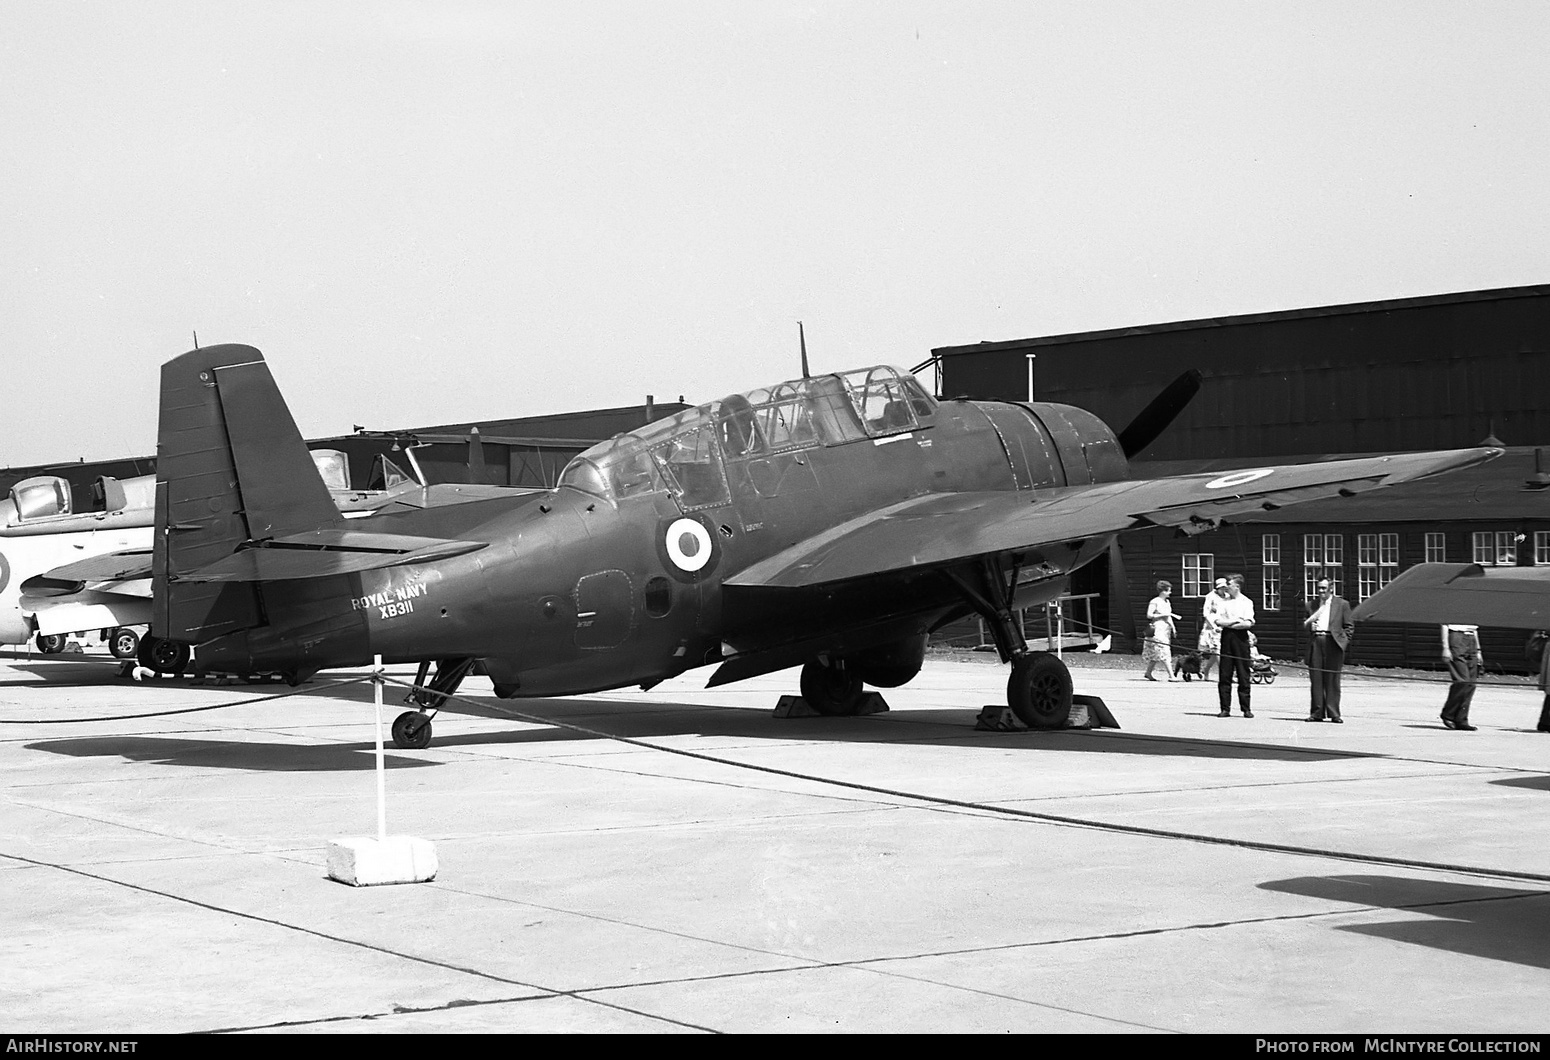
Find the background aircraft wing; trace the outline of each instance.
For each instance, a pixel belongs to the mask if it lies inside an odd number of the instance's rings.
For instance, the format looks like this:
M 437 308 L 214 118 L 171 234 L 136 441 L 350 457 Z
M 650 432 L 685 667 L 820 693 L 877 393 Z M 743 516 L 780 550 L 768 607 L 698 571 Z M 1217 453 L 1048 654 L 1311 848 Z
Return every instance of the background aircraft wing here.
M 1354 618 L 1358 621 L 1453 624 L 1462 623 L 1521 629 L 1550 629 L 1550 567 L 1483 568 L 1473 563 L 1429 563 L 1411 567 L 1355 609 Z
M 72 562 L 49 570 L 36 578 L 58 583 L 85 583 L 136 580 L 149 577 L 151 573 L 151 552 L 148 548 L 100 555 Z
M 928 566 L 943 566 L 974 557 L 1018 551 L 1154 525 L 1176 526 L 1188 533 L 1212 529 L 1230 517 L 1306 501 L 1361 492 L 1478 464 L 1500 455 L 1499 448 L 1476 448 L 1259 468 L 1018 492 L 969 492 L 927 495 L 874 511 L 793 546 L 726 579 L 725 585 L 740 588 L 803 588 Z

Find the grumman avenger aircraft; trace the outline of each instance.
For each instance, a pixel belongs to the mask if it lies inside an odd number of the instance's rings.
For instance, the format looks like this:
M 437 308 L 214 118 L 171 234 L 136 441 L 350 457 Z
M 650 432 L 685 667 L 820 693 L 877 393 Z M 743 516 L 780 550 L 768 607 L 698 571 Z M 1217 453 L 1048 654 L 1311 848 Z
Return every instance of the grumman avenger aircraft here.
M 192 351 L 164 364 L 161 381 L 152 635 L 194 647 L 200 670 L 241 674 L 279 672 L 296 683 L 325 668 L 364 665 L 377 653 L 392 663 L 436 661 L 439 672 L 417 702 L 438 707 L 477 662 L 503 697 L 569 695 L 656 682 L 710 664 L 713 686 L 799 665 L 802 697 L 824 715 L 852 714 L 870 686 L 902 686 L 921 669 L 929 632 L 960 615 L 984 617 L 1010 673 L 1007 702 L 1022 721 L 1040 729 L 1064 725 L 1072 704 L 1071 675 L 1055 655 L 1027 650 L 1014 611 L 1058 597 L 1070 573 L 1105 552 L 1117 532 L 1158 524 L 1198 533 L 1235 514 L 1380 487 L 1482 462 L 1500 450 L 1481 448 L 1130 481 L 1126 459 L 1149 443 L 1198 386 L 1198 374 L 1168 389 L 1118 437 L 1092 414 L 1068 405 L 934 399 L 909 375 L 886 366 L 808 377 L 714 401 L 603 442 L 572 460 L 554 490 L 376 517 L 348 524 L 333 507 L 259 350 L 228 344 Z M 429 715 L 410 710 L 392 726 L 398 746 L 424 747 L 432 735 Z

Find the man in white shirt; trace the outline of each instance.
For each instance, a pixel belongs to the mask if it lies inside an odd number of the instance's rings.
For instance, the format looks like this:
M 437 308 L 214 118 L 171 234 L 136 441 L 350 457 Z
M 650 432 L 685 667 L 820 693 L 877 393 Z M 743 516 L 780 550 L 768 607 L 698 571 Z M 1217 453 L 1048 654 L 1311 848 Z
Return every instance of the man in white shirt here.
M 1452 680 L 1441 716 L 1445 728 L 1474 732 L 1476 727 L 1469 723 L 1468 715 L 1478 677 L 1483 668 L 1483 653 L 1479 646 L 1478 626 L 1465 624 L 1443 624 L 1441 628 L 1441 653 Z
M 1340 708 L 1340 674 L 1346 649 L 1354 632 L 1354 623 L 1351 609 L 1347 601 L 1335 594 L 1331 580 L 1324 578 L 1317 582 L 1318 597 L 1309 603 L 1310 615 L 1303 621 L 1311 634 L 1307 663 L 1309 668 L 1311 700 L 1309 722 L 1328 720 L 1336 724 L 1343 723 Z
M 1243 575 L 1228 575 L 1228 595 L 1216 607 L 1212 620 L 1222 632 L 1221 653 L 1218 686 L 1220 717 L 1227 717 L 1231 715 L 1232 679 L 1237 676 L 1239 706 L 1244 717 L 1253 718 L 1250 705 L 1251 671 L 1248 631 L 1256 624 L 1253 602 L 1242 593 Z

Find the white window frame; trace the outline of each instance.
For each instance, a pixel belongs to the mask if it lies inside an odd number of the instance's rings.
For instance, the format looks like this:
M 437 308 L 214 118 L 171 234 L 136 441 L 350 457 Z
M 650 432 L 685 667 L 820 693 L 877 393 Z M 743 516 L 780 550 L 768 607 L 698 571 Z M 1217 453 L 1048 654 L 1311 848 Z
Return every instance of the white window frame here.
M 1281 565 L 1280 534 L 1263 534 L 1262 539 L 1262 609 L 1268 611 L 1280 610 L 1281 605 L 1280 580 Z
M 1482 566 L 1517 566 L 1517 534 L 1512 531 L 1476 531 L 1471 534 L 1473 562 Z
M 1358 602 L 1365 600 L 1388 584 L 1398 574 L 1399 546 L 1397 533 L 1358 534 Z
M 1303 534 L 1305 599 L 1317 598 L 1317 582 L 1322 578 L 1329 578 L 1337 595 L 1344 595 L 1343 534 Z
M 1543 565 L 1550 564 L 1550 531 L 1534 531 L 1534 565 Z
M 1180 594 L 1182 598 L 1197 597 L 1202 598 L 1210 593 L 1215 579 L 1214 568 L 1214 553 L 1186 554 L 1181 555 Z
M 1426 532 L 1424 540 L 1424 561 L 1429 563 L 1438 562 L 1446 562 L 1446 534 L 1439 532 Z

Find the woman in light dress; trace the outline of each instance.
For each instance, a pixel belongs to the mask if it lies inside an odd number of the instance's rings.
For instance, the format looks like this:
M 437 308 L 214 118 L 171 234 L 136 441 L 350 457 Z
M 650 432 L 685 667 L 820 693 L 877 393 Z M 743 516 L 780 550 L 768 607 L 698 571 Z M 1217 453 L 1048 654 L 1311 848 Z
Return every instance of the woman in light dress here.
M 1156 583 L 1157 595 L 1148 603 L 1147 618 L 1150 630 L 1143 654 L 1145 665 L 1144 679 L 1157 681 L 1153 674 L 1154 667 L 1161 666 L 1169 681 L 1174 680 L 1171 644 L 1176 631 L 1174 616 L 1169 601 L 1171 593 L 1171 584 L 1164 580 Z
M 1217 606 L 1222 602 L 1226 594 L 1226 578 L 1216 579 L 1214 589 L 1204 599 L 1202 610 L 1202 621 L 1197 647 L 1200 658 L 1200 672 L 1202 680 L 1210 680 L 1212 668 L 1217 664 L 1220 652 L 1221 630 L 1212 619 Z

